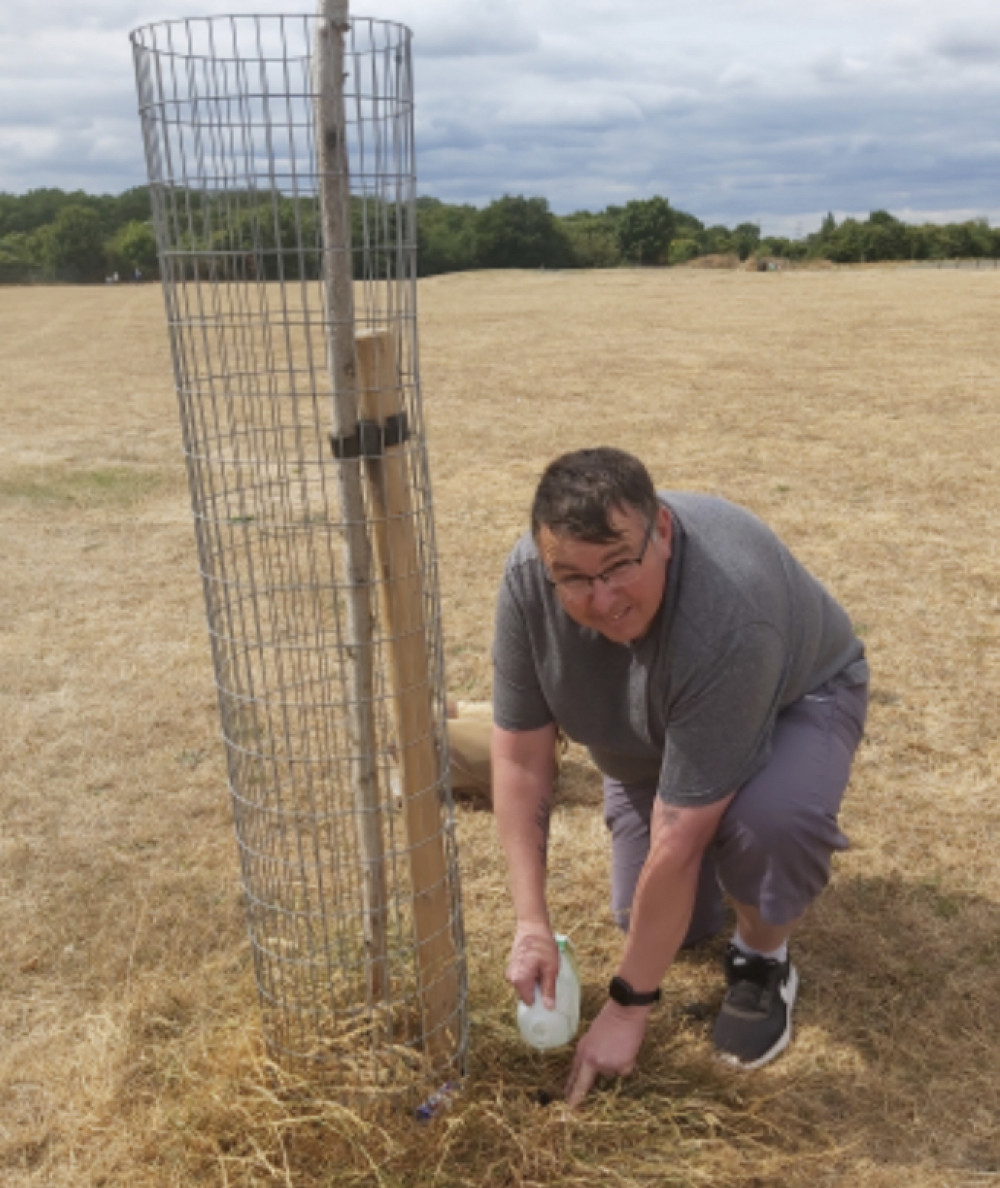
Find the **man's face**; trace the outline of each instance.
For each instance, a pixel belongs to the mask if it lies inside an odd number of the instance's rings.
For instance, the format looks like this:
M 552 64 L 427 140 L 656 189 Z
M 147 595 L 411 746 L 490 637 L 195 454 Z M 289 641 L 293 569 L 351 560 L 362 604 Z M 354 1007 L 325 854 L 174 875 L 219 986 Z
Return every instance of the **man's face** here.
M 642 638 L 648 630 L 662 602 L 671 547 L 671 522 L 669 512 L 661 507 L 651 528 L 637 509 L 614 510 L 609 517 L 610 523 L 621 535 L 611 543 L 593 544 L 572 537 L 555 535 L 544 524 L 538 532 L 537 546 L 565 610 L 574 621 L 597 631 L 612 642 L 625 644 Z M 578 583 L 578 578 L 597 578 L 591 582 Z M 606 582 L 597 575 L 607 575 L 611 580 Z M 639 565 L 628 565 L 641 556 Z

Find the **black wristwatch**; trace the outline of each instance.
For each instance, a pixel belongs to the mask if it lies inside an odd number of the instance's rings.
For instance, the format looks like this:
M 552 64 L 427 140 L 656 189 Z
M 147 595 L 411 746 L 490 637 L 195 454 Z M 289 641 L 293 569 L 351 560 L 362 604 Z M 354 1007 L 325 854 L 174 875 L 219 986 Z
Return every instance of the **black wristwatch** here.
M 634 1006 L 645 1006 L 653 1004 L 659 1001 L 661 997 L 661 991 L 659 987 L 651 991 L 642 992 L 634 990 L 628 982 L 619 976 L 614 976 L 611 980 L 608 993 L 611 999 L 618 1004 L 625 1007 Z

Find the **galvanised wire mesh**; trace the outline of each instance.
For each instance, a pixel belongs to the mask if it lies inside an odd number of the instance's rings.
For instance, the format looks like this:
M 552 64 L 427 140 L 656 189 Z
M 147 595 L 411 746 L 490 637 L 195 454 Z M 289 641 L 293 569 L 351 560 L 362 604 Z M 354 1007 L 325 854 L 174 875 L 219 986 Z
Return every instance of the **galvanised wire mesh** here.
M 151 24 L 132 33 L 141 122 L 252 950 L 267 1043 L 278 1062 L 320 1072 L 351 1097 L 389 1097 L 462 1074 L 467 1044 L 466 974 L 453 807 L 448 780 L 442 645 L 433 519 L 418 375 L 415 192 L 410 33 L 400 25 L 355 17 L 334 28 L 320 16 L 217 16 Z

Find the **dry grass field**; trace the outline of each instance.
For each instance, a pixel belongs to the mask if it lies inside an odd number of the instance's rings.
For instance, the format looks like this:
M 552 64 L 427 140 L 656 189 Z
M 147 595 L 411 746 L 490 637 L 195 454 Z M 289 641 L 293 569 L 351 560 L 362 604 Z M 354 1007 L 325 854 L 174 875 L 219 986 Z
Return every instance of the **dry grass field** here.
M 845 602 L 867 643 L 874 673 L 872 709 L 844 814 L 853 846 L 795 942 L 802 979 L 796 1044 L 770 1068 L 742 1077 L 710 1061 L 709 1018 L 720 997 L 719 949 L 683 956 L 670 975 L 635 1075 L 596 1094 L 574 1115 L 537 1094 L 559 1088 L 567 1054 L 533 1055 L 520 1044 L 503 970 L 512 922 L 490 814 L 460 809 L 459 829 L 470 977 L 472 1035 L 468 1083 L 451 1110 L 421 1128 L 408 1115 L 375 1123 L 272 1074 L 264 1059 L 245 930 L 161 297 L 156 286 L 0 291 L 0 1182 L 8 1188 L 192 1188 L 204 1186 L 614 1186 L 960 1188 L 1000 1183 L 1000 742 L 998 467 L 1000 460 L 1000 272 L 857 269 L 763 273 L 678 271 L 456 275 L 420 283 L 421 369 L 438 532 L 449 693 L 487 699 L 493 590 L 543 464 L 562 449 L 607 442 L 641 453 L 661 486 L 717 491 L 758 511 Z M 596 1012 L 619 944 L 606 912 L 607 855 L 595 772 L 572 752 L 553 819 L 553 919 L 575 939 L 585 978 L 584 1014 Z

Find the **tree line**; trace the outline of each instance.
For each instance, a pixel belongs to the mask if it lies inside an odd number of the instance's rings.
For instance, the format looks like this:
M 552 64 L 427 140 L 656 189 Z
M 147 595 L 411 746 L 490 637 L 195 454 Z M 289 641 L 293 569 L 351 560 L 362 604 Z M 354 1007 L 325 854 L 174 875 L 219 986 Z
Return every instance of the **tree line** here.
M 1000 231 L 984 219 L 952 224 L 906 224 L 885 211 L 874 211 L 865 220 L 827 215 L 817 231 L 797 239 L 762 235 L 758 224 L 708 225 L 659 196 L 562 216 L 552 213 L 545 198 L 507 195 L 481 208 L 424 197 L 416 201 L 416 225 L 412 227 L 409 211 L 369 199 L 352 201 L 353 242 L 370 246 L 355 253 L 357 274 L 394 268 L 395 243 L 416 243 L 419 275 L 489 268 L 608 268 L 631 265 L 679 265 L 708 255 L 740 259 L 824 260 L 841 263 L 1000 257 Z M 94 283 L 113 277 L 156 277 L 158 264 L 148 187 L 134 187 L 115 197 L 41 188 L 20 196 L 0 193 L 0 283 Z M 169 213 L 176 218 L 178 248 L 191 257 L 186 266 L 266 279 L 316 277 L 321 263 L 316 200 L 242 191 L 207 195 L 194 191 L 171 191 Z

